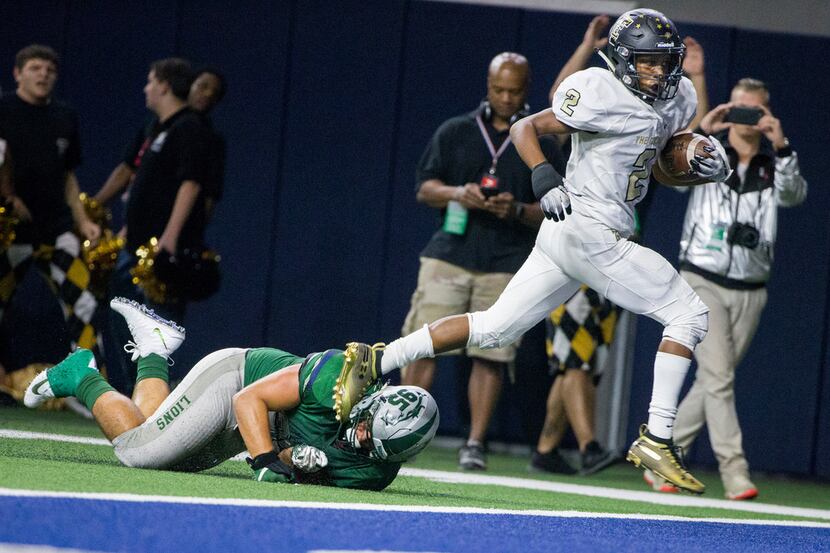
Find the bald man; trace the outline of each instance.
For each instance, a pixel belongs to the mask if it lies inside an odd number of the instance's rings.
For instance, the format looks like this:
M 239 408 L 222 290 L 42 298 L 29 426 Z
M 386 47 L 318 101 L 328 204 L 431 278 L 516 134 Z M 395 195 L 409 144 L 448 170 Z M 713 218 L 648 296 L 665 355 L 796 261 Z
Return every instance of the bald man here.
M 421 253 L 418 282 L 403 329 L 406 335 L 439 318 L 489 308 L 499 296 L 532 249 L 543 215 L 532 191 L 531 172 L 520 158 L 510 140 L 509 131 L 511 124 L 528 113 L 526 99 L 531 69 L 526 58 L 518 53 L 504 52 L 493 58 L 488 67 L 486 99 L 474 111 L 448 119 L 438 128 L 423 154 L 416 171 L 416 200 L 437 210 L 441 224 Z M 471 422 L 468 440 L 459 452 L 459 467 L 469 470 L 486 470 L 486 459 L 483 446 L 490 420 L 501 390 L 504 367 L 515 359 L 517 346 L 515 342 L 506 348 L 456 350 L 447 354 L 465 354 L 473 360 L 468 389 Z M 411 364 L 403 370 L 403 383 L 429 389 L 433 382 L 436 365 L 434 359 L 422 359 Z M 564 161 L 555 140 L 541 140 L 545 156 L 559 171 L 564 171 Z

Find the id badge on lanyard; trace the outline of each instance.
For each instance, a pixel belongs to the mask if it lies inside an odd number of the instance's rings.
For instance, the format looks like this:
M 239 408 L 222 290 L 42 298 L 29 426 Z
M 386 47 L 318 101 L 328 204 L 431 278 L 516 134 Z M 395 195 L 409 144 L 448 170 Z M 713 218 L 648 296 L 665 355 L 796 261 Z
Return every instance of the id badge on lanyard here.
M 726 240 L 728 225 L 722 222 L 711 223 L 710 230 L 709 239 L 704 247 L 709 250 L 722 251 L 726 243 Z
M 483 138 L 491 155 L 491 166 L 488 172 L 482 175 L 479 184 L 483 195 L 488 198 L 496 195 L 501 191 L 499 187 L 499 178 L 496 174 L 497 166 L 499 158 L 510 144 L 511 140 L 509 135 L 501 145 L 498 150 L 496 150 L 487 130 L 480 115 L 476 115 L 476 120 Z

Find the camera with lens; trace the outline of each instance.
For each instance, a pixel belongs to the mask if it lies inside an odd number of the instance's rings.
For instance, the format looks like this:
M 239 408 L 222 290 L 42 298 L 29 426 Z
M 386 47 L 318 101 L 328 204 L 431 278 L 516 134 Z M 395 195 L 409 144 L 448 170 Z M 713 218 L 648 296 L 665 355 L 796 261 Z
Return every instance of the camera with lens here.
M 738 222 L 734 222 L 728 227 L 727 234 L 727 243 L 731 245 L 738 245 L 750 249 L 754 249 L 759 245 L 760 239 L 760 231 L 752 225 Z

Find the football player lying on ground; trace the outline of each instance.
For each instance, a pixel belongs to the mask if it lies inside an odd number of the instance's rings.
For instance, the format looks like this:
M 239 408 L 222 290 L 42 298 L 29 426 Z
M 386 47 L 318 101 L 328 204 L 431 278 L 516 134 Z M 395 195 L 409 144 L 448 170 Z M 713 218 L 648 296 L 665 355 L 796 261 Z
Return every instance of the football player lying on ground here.
M 116 297 L 110 307 L 125 318 L 134 341 L 124 347 L 138 363 L 137 382 L 132 400 L 116 392 L 98 372 L 91 350 L 78 349 L 57 365 L 39 374 L 27 388 L 24 403 L 33 408 L 49 398 L 75 396 L 89 408 L 107 438 L 112 442 L 116 456 L 125 466 L 194 472 L 211 468 L 247 449 L 253 459 L 248 459 L 257 481 L 312 483 L 381 491 L 394 480 L 403 461 L 421 451 L 433 437 L 439 422 L 438 407 L 429 393 L 415 386 L 384 387 L 374 384 L 349 412 L 349 418 L 341 423 L 335 416 L 333 390 L 341 370 L 362 363 L 369 346 L 351 343 L 346 351 L 331 349 L 302 358 L 277 349 L 226 348 L 203 357 L 171 393 L 168 384 L 168 359 L 186 338 L 184 328 L 163 319 L 136 302 Z

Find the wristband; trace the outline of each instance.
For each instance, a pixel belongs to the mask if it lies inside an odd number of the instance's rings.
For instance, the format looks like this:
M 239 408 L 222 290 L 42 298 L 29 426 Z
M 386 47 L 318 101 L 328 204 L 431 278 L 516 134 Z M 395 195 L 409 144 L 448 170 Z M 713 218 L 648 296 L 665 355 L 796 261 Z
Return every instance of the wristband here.
M 542 162 L 533 168 L 531 176 L 532 186 L 535 197 L 540 200 L 548 192 L 554 188 L 562 186 L 564 182 L 562 178 L 549 162 Z
M 250 467 L 255 471 L 266 467 L 270 464 L 276 462 L 280 462 L 278 455 L 273 449 L 269 452 L 258 455 L 254 458 L 247 458 L 246 460 Z
M 782 158 L 783 157 L 788 157 L 792 155 L 793 150 L 788 139 L 786 137 L 784 140 L 784 146 L 780 148 L 775 150 L 776 157 Z

